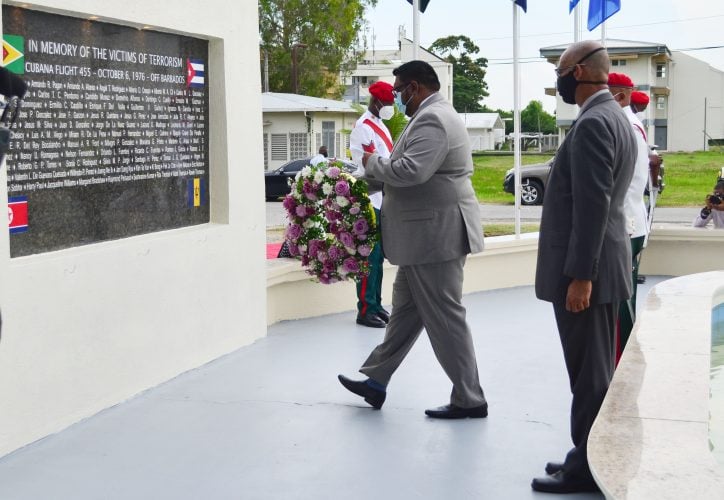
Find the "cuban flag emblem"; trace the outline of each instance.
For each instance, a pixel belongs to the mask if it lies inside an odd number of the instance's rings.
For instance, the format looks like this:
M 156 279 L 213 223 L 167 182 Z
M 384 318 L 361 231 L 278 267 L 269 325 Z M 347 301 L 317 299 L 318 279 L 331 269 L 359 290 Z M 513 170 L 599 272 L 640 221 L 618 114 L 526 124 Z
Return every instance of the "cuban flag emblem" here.
M 27 196 L 20 196 L 16 197 L 8 197 L 8 220 L 10 233 L 18 233 L 28 231 L 28 205 Z
M 204 63 L 202 60 L 187 58 L 187 87 L 196 88 L 204 87 L 205 77 L 205 72 Z

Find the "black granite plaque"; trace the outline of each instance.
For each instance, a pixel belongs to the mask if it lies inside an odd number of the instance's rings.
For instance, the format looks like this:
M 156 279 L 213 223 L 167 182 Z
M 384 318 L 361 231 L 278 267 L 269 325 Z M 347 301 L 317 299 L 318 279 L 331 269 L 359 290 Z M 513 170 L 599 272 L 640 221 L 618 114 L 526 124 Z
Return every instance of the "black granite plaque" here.
M 4 66 L 22 77 L 30 86 L 16 126 L 7 159 L 11 257 L 15 257 L 209 222 L 208 122 L 208 42 L 204 40 L 7 6 L 3 6 Z M 27 213 L 27 225 L 21 223 Z

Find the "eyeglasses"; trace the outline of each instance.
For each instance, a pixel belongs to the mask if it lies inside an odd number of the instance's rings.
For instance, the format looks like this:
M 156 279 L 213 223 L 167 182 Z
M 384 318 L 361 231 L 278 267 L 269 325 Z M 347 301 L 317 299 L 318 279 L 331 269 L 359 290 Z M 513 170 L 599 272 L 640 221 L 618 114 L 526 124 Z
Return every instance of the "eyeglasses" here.
M 574 70 L 576 66 L 586 66 L 586 64 L 578 63 L 572 65 L 560 68 L 555 68 L 555 72 L 558 77 L 562 76 L 570 71 Z
M 393 92 L 392 90 L 393 97 L 394 97 L 402 93 L 411 83 L 406 83 L 401 86 L 397 87 L 393 87 Z

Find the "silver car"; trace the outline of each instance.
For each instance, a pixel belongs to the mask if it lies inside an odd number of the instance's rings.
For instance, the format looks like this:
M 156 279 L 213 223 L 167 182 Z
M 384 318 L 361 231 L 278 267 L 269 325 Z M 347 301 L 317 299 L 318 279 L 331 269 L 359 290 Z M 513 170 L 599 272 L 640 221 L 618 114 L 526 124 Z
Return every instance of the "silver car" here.
M 553 157 L 544 163 L 521 166 L 521 203 L 524 205 L 538 205 L 543 203 L 543 198 L 553 161 Z M 514 194 L 514 169 L 511 168 L 506 172 L 503 184 L 504 191 L 509 193 Z

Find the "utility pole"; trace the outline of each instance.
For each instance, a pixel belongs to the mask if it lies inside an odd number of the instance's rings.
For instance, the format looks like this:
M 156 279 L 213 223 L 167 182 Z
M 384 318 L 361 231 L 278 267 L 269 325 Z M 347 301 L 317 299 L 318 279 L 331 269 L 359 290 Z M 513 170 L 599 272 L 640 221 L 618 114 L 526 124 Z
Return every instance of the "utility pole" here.
M 704 131 L 703 129 L 704 137 L 704 151 L 707 151 L 708 142 L 707 137 L 708 136 L 707 131 L 707 99 L 705 96 L 704 101 Z
M 264 56 L 264 92 L 269 92 L 269 75 L 268 56 L 268 52 L 266 49 L 262 48 L 262 49 Z
M 301 43 L 294 43 L 291 48 L 292 62 L 292 87 L 293 93 L 298 94 L 299 91 L 298 86 L 298 73 L 297 50 L 300 48 L 306 48 L 308 45 Z

